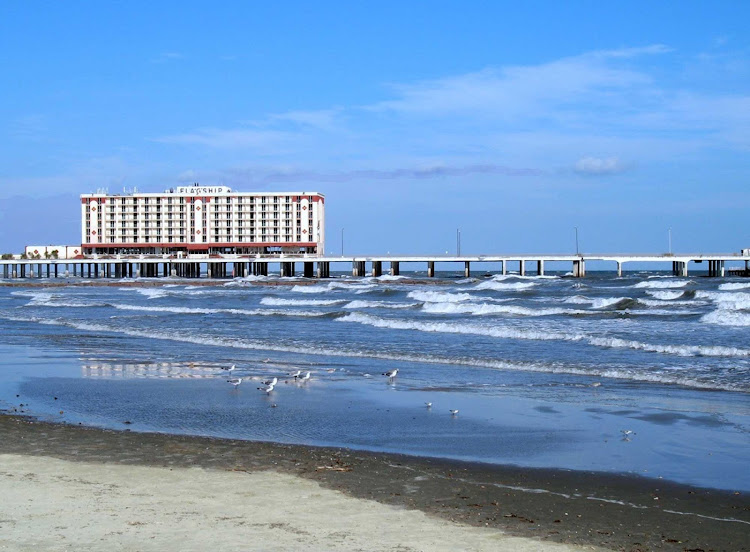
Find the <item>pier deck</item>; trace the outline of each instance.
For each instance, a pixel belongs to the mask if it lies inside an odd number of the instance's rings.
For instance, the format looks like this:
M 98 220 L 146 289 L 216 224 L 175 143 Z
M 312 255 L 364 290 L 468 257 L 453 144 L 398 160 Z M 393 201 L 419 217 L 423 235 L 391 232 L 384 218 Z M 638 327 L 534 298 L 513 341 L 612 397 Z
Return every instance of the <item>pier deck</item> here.
M 419 264 L 427 267 L 428 277 L 435 276 L 435 263 L 459 264 L 467 277 L 471 275 L 471 265 L 478 265 L 485 271 L 496 271 L 506 274 L 512 270 L 522 274 L 544 275 L 547 263 L 570 263 L 572 276 L 583 278 L 586 274 L 586 264 L 592 262 L 611 263 L 621 277 L 626 263 L 671 264 L 672 274 L 688 277 L 690 263 L 694 263 L 691 270 L 713 277 L 750 274 L 750 254 L 724 254 L 617 254 L 541 255 L 537 254 L 436 256 L 431 255 L 313 256 L 237 256 L 233 255 L 169 257 L 158 255 L 151 256 L 83 257 L 72 259 L 0 259 L 3 279 L 44 277 L 55 278 L 75 276 L 95 278 L 179 277 L 190 278 L 222 278 L 269 274 L 269 265 L 278 266 L 279 276 L 329 277 L 331 264 L 351 266 L 353 276 L 380 276 L 384 274 L 384 265 L 390 275 L 399 275 L 402 263 Z M 738 263 L 734 268 L 725 268 L 728 263 Z M 302 266 L 302 272 L 296 273 L 297 264 Z M 702 265 L 706 269 L 699 269 L 696 265 Z

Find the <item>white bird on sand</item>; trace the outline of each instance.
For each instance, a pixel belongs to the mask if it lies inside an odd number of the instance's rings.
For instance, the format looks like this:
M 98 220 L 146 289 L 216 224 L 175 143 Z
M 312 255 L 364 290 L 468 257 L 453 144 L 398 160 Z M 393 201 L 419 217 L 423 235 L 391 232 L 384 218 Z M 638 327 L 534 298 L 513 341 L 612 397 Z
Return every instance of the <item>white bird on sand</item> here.
M 426 408 L 430 409 L 432 406 L 432 402 L 425 402 L 425 404 Z
M 270 380 L 265 381 L 262 383 L 268 386 L 274 386 L 277 384 L 278 380 L 278 378 L 276 377 L 274 377 Z
M 306 382 L 309 380 L 310 380 L 311 375 L 311 371 L 307 371 L 304 376 L 303 376 L 297 381 Z
M 386 376 L 390 379 L 388 380 L 393 380 L 396 376 L 399 370 L 400 369 L 395 369 L 382 373 L 382 375 Z
M 228 372 L 231 372 L 235 370 L 236 369 L 236 365 L 234 364 L 230 367 L 222 367 L 222 369 Z
M 234 378 L 236 379 L 231 379 L 227 380 L 227 382 L 233 385 L 236 390 L 242 382 L 242 378 Z
M 292 377 L 296 379 L 297 378 L 301 375 L 301 370 L 297 370 L 296 372 L 288 374 Z
M 450 410 L 449 410 L 452 416 L 456 416 L 459 412 L 459 410 L 457 409 L 452 409 Z
M 274 384 L 270 384 L 266 386 L 268 387 L 258 387 L 258 389 L 263 391 L 267 394 L 270 394 L 274 389 L 275 385 Z
M 625 437 L 626 438 L 630 437 L 631 435 L 635 435 L 635 432 L 631 430 L 621 430 L 621 432 Z

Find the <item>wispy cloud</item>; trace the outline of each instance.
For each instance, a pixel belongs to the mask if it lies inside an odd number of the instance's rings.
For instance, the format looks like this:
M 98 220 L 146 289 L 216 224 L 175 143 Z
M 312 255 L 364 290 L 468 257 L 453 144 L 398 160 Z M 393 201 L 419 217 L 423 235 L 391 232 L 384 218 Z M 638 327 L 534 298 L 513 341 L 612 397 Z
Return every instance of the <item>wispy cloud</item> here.
M 15 119 L 10 126 L 10 135 L 16 139 L 28 141 L 38 141 L 42 139 L 47 135 L 48 131 L 47 121 L 45 116 L 40 114 L 30 114 L 32 115 L 21 116 Z
M 196 145 L 216 149 L 267 149 L 281 146 L 288 143 L 296 138 L 295 134 L 288 132 L 273 130 L 243 129 L 201 129 L 188 133 L 171 135 L 153 138 L 152 141 L 168 144 L 183 145 Z
M 322 130 L 331 131 L 340 128 L 339 116 L 341 113 L 341 109 L 324 109 L 326 110 L 294 111 L 269 115 L 269 122 L 273 123 L 278 122 L 287 122 L 303 126 L 317 128 Z
M 460 165 L 442 165 L 415 167 L 400 167 L 389 169 L 363 169 L 325 172 L 298 168 L 270 168 L 260 167 L 238 168 L 215 172 L 185 171 L 178 177 L 179 181 L 196 181 L 202 179 L 232 183 L 239 183 L 257 186 L 265 186 L 277 183 L 297 182 L 322 183 L 344 183 L 358 181 L 372 181 L 428 179 L 444 177 L 457 177 L 474 174 L 499 175 L 519 177 L 545 175 L 548 171 L 531 168 L 521 168 L 490 164 Z
M 489 116 L 515 120 L 546 114 L 554 109 L 570 111 L 570 107 L 582 105 L 594 96 L 599 104 L 617 90 L 624 90 L 651 82 L 651 78 L 645 73 L 613 63 L 618 60 L 627 60 L 640 56 L 666 53 L 671 50 L 661 44 L 643 47 L 592 52 L 537 65 L 487 68 L 477 72 L 408 84 L 390 85 L 398 98 L 374 104 L 370 109 L 427 115 L 473 114 L 484 117 Z
M 574 171 L 579 174 L 589 176 L 597 176 L 617 174 L 626 171 L 628 166 L 615 157 L 606 158 L 584 157 L 577 162 L 574 167 Z
M 434 79 L 388 85 L 389 98 L 368 104 L 276 113 L 229 128 L 205 128 L 159 137 L 155 141 L 166 144 L 203 148 L 207 155 L 221 156 L 213 167 L 232 165 L 232 155 L 263 154 L 282 164 L 288 161 L 298 166 L 347 167 L 339 170 L 251 170 L 242 176 L 259 185 L 280 181 L 341 182 L 370 179 L 418 179 L 479 174 L 529 175 L 541 172 L 601 176 L 619 174 L 635 167 L 628 159 L 637 159 L 640 167 L 655 160 L 724 147 L 750 150 L 750 94 L 690 88 L 685 80 L 680 88 L 663 84 L 663 74 L 652 70 L 643 57 L 668 56 L 673 50 L 662 43 L 644 46 L 594 51 L 537 64 L 494 67 Z M 236 177 L 236 173 L 217 176 Z
M 153 63 L 159 64 L 184 59 L 183 54 L 176 52 L 164 52 L 149 60 Z

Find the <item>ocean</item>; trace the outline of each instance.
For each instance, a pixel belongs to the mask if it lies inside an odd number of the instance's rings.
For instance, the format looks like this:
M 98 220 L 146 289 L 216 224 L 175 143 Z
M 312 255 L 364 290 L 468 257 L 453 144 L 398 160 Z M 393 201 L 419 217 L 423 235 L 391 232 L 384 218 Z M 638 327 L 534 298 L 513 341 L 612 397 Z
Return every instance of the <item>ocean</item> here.
M 750 483 L 750 279 L 681 277 L 651 272 L 616 274 L 591 272 L 582 280 L 555 275 L 541 277 L 491 274 L 470 279 L 446 272 L 429 279 L 422 273 L 374 278 L 337 277 L 317 281 L 256 277 L 211 282 L 164 278 L 114 281 L 104 287 L 81 279 L 34 280 L 34 286 L 0 286 L 0 408 L 49 420 L 125 430 L 188 434 L 361 449 L 498 464 L 630 474 L 713 488 L 749 491 Z M 279 381 L 269 394 L 263 382 L 275 376 Z M 290 375 L 311 372 L 306 383 Z M 227 379 L 243 378 L 236 389 Z M 395 379 L 382 374 L 398 368 Z

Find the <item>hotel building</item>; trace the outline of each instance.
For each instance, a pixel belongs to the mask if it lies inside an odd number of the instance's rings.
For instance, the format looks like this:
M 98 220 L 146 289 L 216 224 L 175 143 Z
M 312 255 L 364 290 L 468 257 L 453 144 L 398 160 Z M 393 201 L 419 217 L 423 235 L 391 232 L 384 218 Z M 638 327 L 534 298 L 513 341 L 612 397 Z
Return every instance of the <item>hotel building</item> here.
M 195 186 L 182 186 L 159 193 L 134 193 L 125 195 L 93 194 L 81 194 L 81 237 L 83 254 L 171 254 L 323 255 L 324 251 L 325 229 L 324 196 L 316 192 L 250 193 L 235 192 L 224 186 Z

